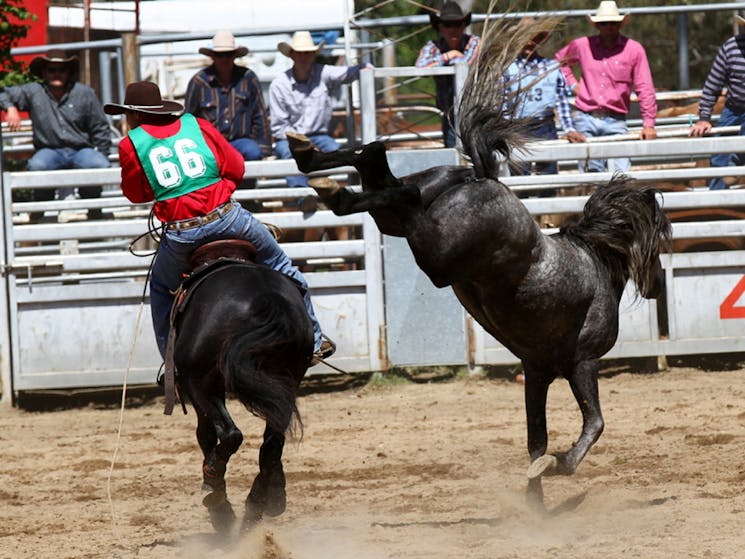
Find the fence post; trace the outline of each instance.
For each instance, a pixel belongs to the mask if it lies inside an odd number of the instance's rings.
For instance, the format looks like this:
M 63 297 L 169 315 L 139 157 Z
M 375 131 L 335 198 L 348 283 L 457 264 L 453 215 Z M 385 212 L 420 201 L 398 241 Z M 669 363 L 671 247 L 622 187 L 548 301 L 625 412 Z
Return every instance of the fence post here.
M 139 50 L 137 42 L 137 36 L 133 33 L 122 33 L 122 49 L 124 76 L 124 85 L 134 82 L 140 81 L 139 56 Z
M 374 68 L 363 68 L 360 73 L 360 101 L 361 123 L 361 139 L 363 144 L 369 143 L 375 141 L 377 133 L 376 126 L 376 106 L 375 89 Z

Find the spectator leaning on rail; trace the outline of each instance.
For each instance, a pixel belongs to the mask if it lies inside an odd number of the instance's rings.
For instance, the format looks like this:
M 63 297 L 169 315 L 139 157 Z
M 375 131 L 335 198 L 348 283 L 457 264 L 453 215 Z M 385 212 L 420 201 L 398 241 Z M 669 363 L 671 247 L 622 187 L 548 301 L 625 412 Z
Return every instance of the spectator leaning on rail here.
M 251 70 L 235 63 L 235 59 L 245 56 L 249 50 L 244 46 L 236 45 L 235 38 L 229 31 L 221 30 L 214 35 L 210 47 L 201 47 L 198 52 L 212 58 L 212 64 L 201 70 L 190 79 L 185 98 L 185 111 L 211 122 L 229 142 L 232 146 L 238 150 L 246 161 L 259 160 L 263 157 L 271 155 L 271 141 L 268 117 L 263 101 L 261 88 L 257 75 Z
M 431 13 L 429 17 L 432 26 L 440 35 L 440 39 L 428 41 L 420 51 L 414 66 L 421 68 L 429 68 L 439 66 L 448 66 L 457 63 L 465 63 L 470 64 L 477 60 L 480 46 L 480 37 L 464 33 L 471 20 L 471 13 L 464 14 L 459 5 L 453 1 L 446 1 L 440 13 Z M 453 121 L 453 109 L 455 94 L 454 76 L 435 76 L 436 106 L 442 113 L 442 126 L 443 140 L 445 147 L 454 147 L 456 143 L 456 134 Z
M 587 17 L 599 31 L 597 35 L 575 39 L 556 53 L 555 58 L 564 64 L 563 71 L 571 90 L 576 92 L 575 106 L 577 110 L 575 121 L 577 130 L 586 136 L 604 136 L 628 133 L 626 118 L 630 108 L 630 97 L 633 90 L 638 96 L 643 125 L 641 139 L 656 139 L 655 121 L 657 110 L 656 97 L 651 73 L 645 50 L 640 43 L 620 34 L 621 27 L 627 22 L 629 15 L 620 15 L 615 1 L 601 1 L 595 15 Z M 608 160 L 591 160 L 587 162 L 587 172 L 611 171 L 629 171 L 631 164 L 627 157 Z M 578 83 L 572 72 L 573 65 L 579 65 L 581 77 Z M 580 161 L 580 170 L 585 171 L 585 164 Z
M 14 131 L 19 129 L 21 121 L 19 111 L 28 111 L 32 122 L 34 153 L 27 165 L 29 171 L 69 169 L 108 168 L 110 164 L 108 157 L 111 146 L 111 131 L 100 101 L 92 88 L 77 81 L 78 61 L 77 56 L 68 56 L 63 50 L 51 49 L 45 55 L 34 58 L 30 65 L 30 72 L 44 80 L 4 88 L 0 93 L 0 108 L 6 110 L 9 130 Z M 101 187 L 80 187 L 79 192 L 81 198 L 100 198 Z M 54 189 L 45 189 L 34 192 L 34 199 L 38 201 L 54 199 Z M 100 217 L 101 209 L 89 211 L 89 218 Z
M 723 88 L 727 88 L 725 105 L 718 121 L 718 126 L 741 126 L 740 135 L 745 135 L 745 33 L 741 32 L 725 41 L 719 48 L 703 87 L 699 107 L 699 121 L 694 124 L 689 133 L 692 136 L 703 136 L 712 130 L 711 118 L 713 108 Z M 729 153 L 711 156 L 711 167 L 722 167 L 745 164 L 741 155 Z M 708 186 L 712 190 L 728 188 L 723 178 L 712 178 Z M 741 26 L 745 25 L 745 18 L 735 15 L 737 25 Z
M 124 102 L 120 104 L 110 103 L 103 107 L 107 114 L 125 114 L 130 132 L 120 143 L 121 187 L 126 197 L 135 204 L 155 200 L 154 211 L 164 228 L 152 268 L 150 282 L 151 311 L 157 344 L 161 355 L 165 359 L 169 330 L 169 316 L 175 293 L 189 267 L 189 257 L 195 248 L 212 240 L 230 238 L 243 239 L 252 242 L 257 251 L 256 260 L 296 280 L 303 288 L 306 307 L 314 326 L 315 357 L 329 357 L 334 351 L 335 345 L 323 335 L 314 313 L 305 279 L 294 266 L 265 226 L 250 213 L 232 200 L 231 196 L 244 174 L 244 162 L 241 156 L 209 122 L 187 113 L 180 115 L 184 107 L 177 102 L 162 100 L 157 84 L 149 82 L 135 82 L 127 86 Z
M 505 109 L 509 118 L 532 119 L 531 134 L 537 140 L 558 138 L 555 117 L 557 112 L 566 138 L 571 142 L 586 142 L 585 137 L 575 129 L 565 78 L 560 70 L 558 62 L 539 55 L 538 48 L 549 38 L 549 32 L 540 28 L 540 22 L 530 16 L 522 19 L 513 29 L 514 32 L 523 27 L 532 27 L 537 29 L 537 33 L 525 46 L 515 61 L 510 64 L 505 72 L 506 90 L 509 96 Z M 555 174 L 559 171 L 555 161 L 535 163 L 536 174 Z M 530 174 L 531 168 L 530 163 L 516 163 L 512 171 L 522 175 Z M 542 190 L 540 195 L 550 195 L 552 190 Z
M 282 54 L 292 59 L 294 66 L 272 80 L 269 90 L 269 104 L 271 128 L 275 142 L 275 154 L 281 159 L 292 159 L 285 132 L 292 131 L 306 135 L 321 152 L 337 151 L 340 145 L 327 133 L 332 116 L 332 96 L 340 85 L 350 83 L 358 79 L 360 71 L 366 64 L 351 66 L 335 66 L 316 63 L 317 53 L 324 43 L 314 44 L 311 34 L 307 31 L 299 31 L 294 33 L 290 42 L 279 42 L 277 48 Z M 307 187 L 307 178 L 303 176 L 293 176 L 286 179 L 288 187 Z

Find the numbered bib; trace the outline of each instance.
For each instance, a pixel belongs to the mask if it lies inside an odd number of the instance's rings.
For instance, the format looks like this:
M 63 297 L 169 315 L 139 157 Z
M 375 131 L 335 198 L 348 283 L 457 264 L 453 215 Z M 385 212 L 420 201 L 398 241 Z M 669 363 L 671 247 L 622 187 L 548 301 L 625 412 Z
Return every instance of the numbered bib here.
M 204 137 L 194 116 L 188 113 L 179 118 L 181 126 L 178 133 L 167 138 L 155 138 L 140 127 L 130 131 L 129 135 L 156 198 L 159 201 L 180 196 L 216 183 L 220 180 L 217 162 Z

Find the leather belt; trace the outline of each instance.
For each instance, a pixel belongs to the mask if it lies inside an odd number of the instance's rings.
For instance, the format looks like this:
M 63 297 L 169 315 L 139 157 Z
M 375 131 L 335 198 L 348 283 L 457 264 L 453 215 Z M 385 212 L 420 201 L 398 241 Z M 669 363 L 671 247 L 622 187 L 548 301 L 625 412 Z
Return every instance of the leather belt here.
M 581 111 L 587 114 L 596 118 L 607 118 L 609 117 L 618 120 L 626 120 L 626 115 L 622 113 L 604 109 L 596 109 L 598 110 L 585 111 Z
M 180 231 L 192 229 L 216 221 L 231 211 L 236 204 L 233 200 L 229 200 L 208 213 L 204 215 L 170 222 L 166 225 L 166 229 L 170 231 Z

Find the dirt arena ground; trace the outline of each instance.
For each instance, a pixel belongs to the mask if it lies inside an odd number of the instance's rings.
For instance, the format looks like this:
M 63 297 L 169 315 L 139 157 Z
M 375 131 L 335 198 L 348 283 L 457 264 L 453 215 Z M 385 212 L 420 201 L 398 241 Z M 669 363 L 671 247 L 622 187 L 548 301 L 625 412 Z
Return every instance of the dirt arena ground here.
M 544 480 L 548 517 L 537 516 L 525 506 L 527 460 L 522 386 L 506 377 L 476 376 L 433 382 L 382 383 L 339 387 L 339 382 L 312 381 L 299 403 L 305 424 L 304 440 L 287 446 L 288 510 L 282 517 L 268 520 L 249 534 L 216 538 L 201 502 L 201 456 L 194 438 L 195 414 L 163 416 L 161 397 L 132 393 L 124 410 L 121 439 L 109 486 L 108 481 L 121 413 L 115 397 L 75 407 L 41 400 L 44 410 L 8 409 L 0 411 L 0 558 L 247 558 L 252 559 L 493 558 L 733 558 L 745 556 L 745 369 L 738 366 L 727 371 L 677 366 L 663 373 L 612 372 L 600 378 L 607 430 L 574 477 Z M 228 489 L 238 513 L 255 473 L 261 423 L 232 402 L 231 410 L 247 441 L 228 466 Z M 579 433 L 580 417 L 566 382 L 558 380 L 549 393 L 550 450 L 564 450 Z

